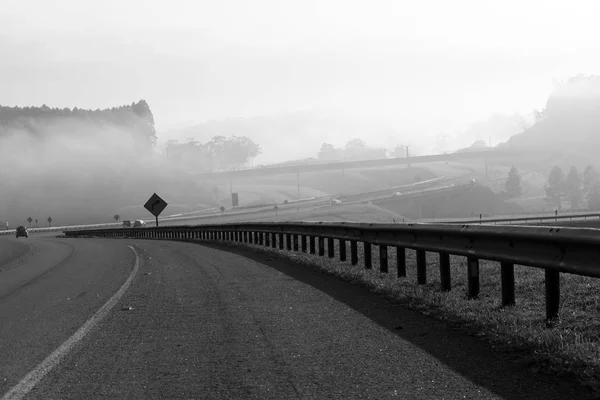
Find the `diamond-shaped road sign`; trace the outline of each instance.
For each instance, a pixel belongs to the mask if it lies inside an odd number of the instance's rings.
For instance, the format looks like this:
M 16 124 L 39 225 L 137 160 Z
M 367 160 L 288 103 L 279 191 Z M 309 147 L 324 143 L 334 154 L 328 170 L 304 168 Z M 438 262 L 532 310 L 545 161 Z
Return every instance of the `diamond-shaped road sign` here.
M 161 198 L 155 193 L 154 193 L 146 203 L 144 207 L 149 211 L 156 217 L 158 222 L 158 217 L 168 204 Z

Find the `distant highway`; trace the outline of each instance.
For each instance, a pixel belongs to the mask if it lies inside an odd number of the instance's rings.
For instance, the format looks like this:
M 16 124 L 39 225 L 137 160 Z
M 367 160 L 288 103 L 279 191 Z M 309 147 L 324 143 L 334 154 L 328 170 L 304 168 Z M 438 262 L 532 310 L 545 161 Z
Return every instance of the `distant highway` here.
M 404 399 L 544 399 L 587 398 L 584 390 L 576 384 L 531 372 L 525 365 L 495 351 L 481 339 L 460 332 L 444 324 L 390 302 L 362 288 L 282 259 L 250 250 L 204 246 L 192 243 L 140 240 L 64 239 L 45 234 L 28 239 L 0 238 L 0 399 L 98 399 L 103 398 L 152 399 L 166 398 L 305 399 L 393 398 Z
M 417 164 L 436 162 L 469 160 L 474 159 L 484 159 L 491 160 L 499 158 L 514 157 L 525 154 L 524 152 L 520 152 L 507 150 L 486 150 L 482 151 L 465 152 L 436 155 L 417 156 L 406 158 L 393 158 L 363 161 L 343 162 L 337 162 L 317 164 L 309 164 L 273 167 L 256 168 L 244 170 L 193 174 L 195 177 L 208 180 L 213 179 L 229 179 L 233 178 L 266 176 L 312 172 L 365 168 L 384 167 L 400 165 Z

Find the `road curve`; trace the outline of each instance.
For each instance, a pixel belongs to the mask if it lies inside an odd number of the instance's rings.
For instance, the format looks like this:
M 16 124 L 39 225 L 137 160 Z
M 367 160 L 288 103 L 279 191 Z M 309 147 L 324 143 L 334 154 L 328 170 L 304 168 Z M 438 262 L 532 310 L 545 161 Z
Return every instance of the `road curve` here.
M 52 254 L 54 266 L 46 268 L 38 252 L 8 271 L 35 269 L 39 274 L 22 287 L 7 289 L 0 301 L 0 377 L 0 396 L 16 384 L 76 330 L 117 291 L 132 271 L 135 256 L 125 245 L 133 245 L 140 259 L 139 271 L 117 306 L 51 370 L 25 398 L 40 399 L 122 398 L 135 399 L 183 398 L 206 399 L 346 399 L 353 398 L 444 399 L 538 399 L 593 398 L 575 383 L 533 374 L 512 356 L 495 352 L 484 342 L 379 297 L 359 287 L 277 257 L 249 249 L 209 246 L 192 243 L 142 240 L 64 239 L 46 237 L 30 241 L 32 248 Z

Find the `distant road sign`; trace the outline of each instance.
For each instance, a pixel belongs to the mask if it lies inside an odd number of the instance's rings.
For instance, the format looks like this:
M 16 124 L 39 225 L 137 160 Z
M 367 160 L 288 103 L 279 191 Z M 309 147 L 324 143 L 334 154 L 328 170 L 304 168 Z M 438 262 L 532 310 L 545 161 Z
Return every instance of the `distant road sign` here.
M 166 207 L 168 204 L 161 198 L 155 193 L 154 193 L 146 203 L 144 207 L 149 211 L 157 218 Z
M 232 206 L 234 207 L 238 207 L 239 205 L 239 198 L 238 193 L 232 193 Z

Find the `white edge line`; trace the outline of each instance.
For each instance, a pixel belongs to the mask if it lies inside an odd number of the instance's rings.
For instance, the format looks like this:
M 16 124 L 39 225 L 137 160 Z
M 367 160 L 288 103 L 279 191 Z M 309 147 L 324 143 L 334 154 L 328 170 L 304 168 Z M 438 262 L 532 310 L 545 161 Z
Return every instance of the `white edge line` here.
M 30 372 L 16 385 L 1 398 L 0 400 L 14 400 L 21 399 L 37 385 L 43 378 L 46 374 L 50 372 L 71 349 L 81 340 L 85 337 L 87 333 L 107 315 L 130 286 L 139 268 L 139 257 L 133 246 L 127 245 L 133 252 L 135 256 L 135 263 L 134 268 L 127 279 L 113 296 L 83 325 L 68 339 Z

